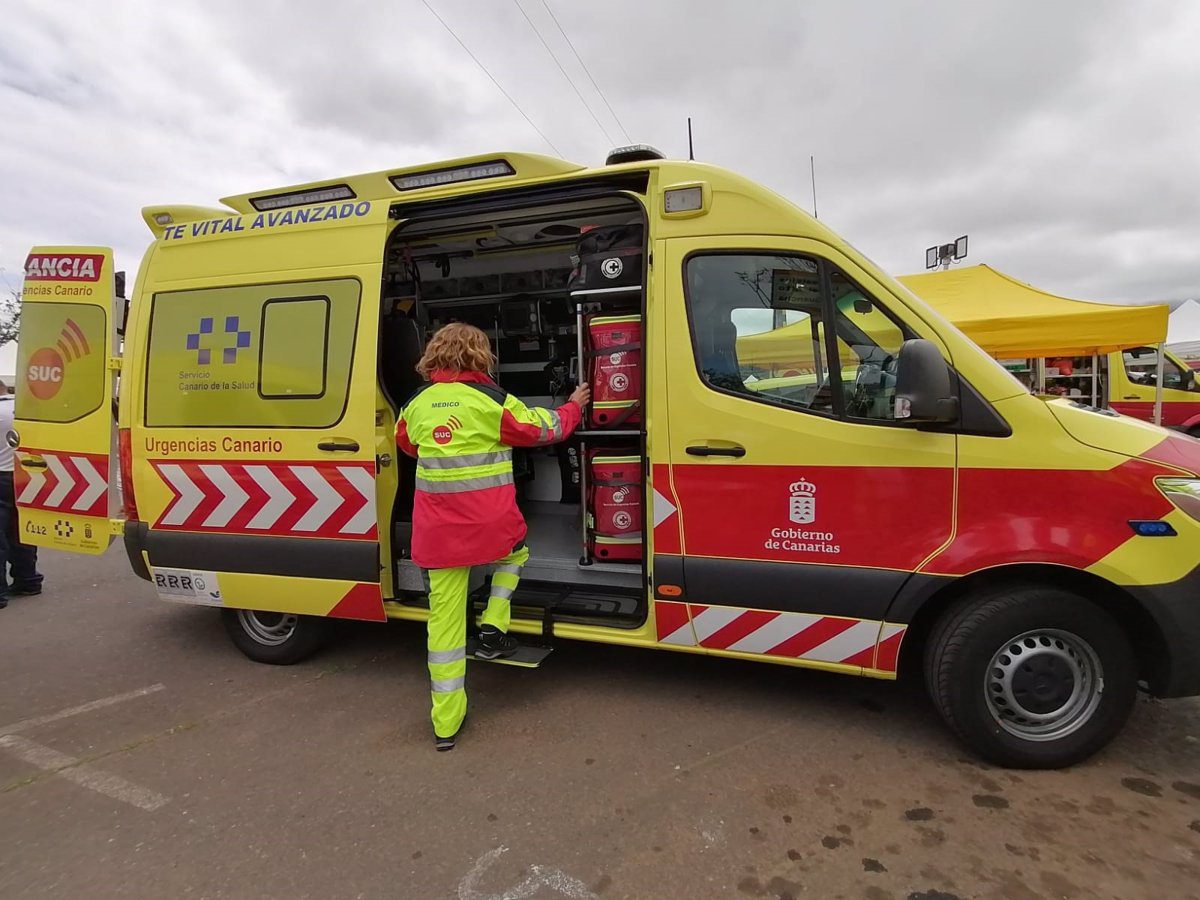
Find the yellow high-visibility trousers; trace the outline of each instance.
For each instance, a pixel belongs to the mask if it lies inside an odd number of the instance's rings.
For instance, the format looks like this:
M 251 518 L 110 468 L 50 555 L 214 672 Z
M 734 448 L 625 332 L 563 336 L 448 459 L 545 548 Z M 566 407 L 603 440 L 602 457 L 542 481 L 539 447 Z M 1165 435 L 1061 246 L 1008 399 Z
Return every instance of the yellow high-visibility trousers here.
M 471 567 L 428 569 L 429 608 L 427 651 L 431 686 L 432 709 L 431 716 L 435 734 L 439 737 L 449 737 L 458 733 L 467 709 L 465 686 L 466 662 L 466 614 Z M 518 585 L 522 568 L 529 556 L 528 548 L 524 544 L 494 563 L 489 600 L 479 623 L 507 632 L 510 621 L 511 598 Z

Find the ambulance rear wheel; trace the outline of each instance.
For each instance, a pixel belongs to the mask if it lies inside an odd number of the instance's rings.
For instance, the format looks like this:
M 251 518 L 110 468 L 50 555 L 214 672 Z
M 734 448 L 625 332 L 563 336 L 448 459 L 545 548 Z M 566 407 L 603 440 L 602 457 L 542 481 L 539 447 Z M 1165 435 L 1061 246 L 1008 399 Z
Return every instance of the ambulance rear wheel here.
M 951 608 L 935 629 L 926 648 L 926 682 L 934 704 L 953 732 L 978 755 L 1005 767 L 1041 769 L 1060 768 L 1079 763 L 1109 743 L 1123 727 L 1132 710 L 1137 690 L 1137 664 L 1130 644 L 1117 622 L 1105 611 L 1076 594 L 1055 588 L 1010 588 L 979 596 Z
M 222 616 L 226 630 L 234 644 L 248 657 L 257 662 L 279 665 L 290 665 L 307 658 L 324 644 L 329 634 L 329 622 L 322 618 L 284 613 L 239 609 L 223 609 Z

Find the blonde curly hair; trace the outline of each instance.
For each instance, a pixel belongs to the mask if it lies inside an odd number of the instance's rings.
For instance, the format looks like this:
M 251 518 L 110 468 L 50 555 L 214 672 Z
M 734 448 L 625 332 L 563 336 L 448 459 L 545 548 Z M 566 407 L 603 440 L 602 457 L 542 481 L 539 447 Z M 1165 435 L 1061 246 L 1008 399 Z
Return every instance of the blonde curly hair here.
M 487 335 L 481 329 L 469 324 L 456 322 L 444 326 L 436 332 L 416 365 L 417 372 L 427 380 L 433 371 L 444 370 L 455 372 L 471 371 L 489 373 L 496 363 Z

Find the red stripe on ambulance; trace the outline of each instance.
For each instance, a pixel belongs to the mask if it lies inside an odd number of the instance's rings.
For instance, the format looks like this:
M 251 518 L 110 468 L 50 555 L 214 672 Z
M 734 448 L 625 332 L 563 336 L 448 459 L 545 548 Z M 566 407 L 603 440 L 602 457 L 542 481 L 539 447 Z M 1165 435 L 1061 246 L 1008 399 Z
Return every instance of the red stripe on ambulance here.
M 152 528 L 172 530 L 368 540 L 377 539 L 377 521 L 374 500 L 374 469 L 372 463 L 289 462 L 232 462 L 152 459 L 152 466 L 173 494 Z
M 905 625 L 878 621 L 797 613 L 751 610 L 717 606 L 689 605 L 691 621 L 683 620 L 675 608 L 684 604 L 655 602 L 656 627 L 659 642 L 793 659 L 857 666 L 888 672 L 896 671 L 899 647 L 906 629 Z
M 65 454 L 22 448 L 19 457 L 43 459 L 46 468 L 22 466 L 19 459 L 14 468 L 14 488 L 17 506 L 93 516 L 107 516 L 108 455 L 80 453 Z

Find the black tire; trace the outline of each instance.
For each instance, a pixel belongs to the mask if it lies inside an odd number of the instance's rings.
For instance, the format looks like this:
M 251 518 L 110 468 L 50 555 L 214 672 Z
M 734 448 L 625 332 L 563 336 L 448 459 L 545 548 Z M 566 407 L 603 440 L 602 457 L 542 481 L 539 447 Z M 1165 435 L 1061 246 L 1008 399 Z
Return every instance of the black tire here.
M 926 685 L 936 708 L 955 735 L 982 758 L 1007 768 L 1058 769 L 1081 762 L 1109 743 L 1122 729 L 1132 710 L 1137 691 L 1137 665 L 1130 643 L 1110 614 L 1076 594 L 1056 588 L 1015 587 L 983 592 L 948 609 L 933 629 L 925 649 Z
M 278 665 L 290 665 L 307 658 L 323 646 L 330 636 L 330 622 L 324 618 L 250 610 L 222 609 L 222 618 L 226 630 L 233 643 L 249 658 L 257 662 Z

